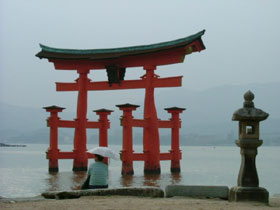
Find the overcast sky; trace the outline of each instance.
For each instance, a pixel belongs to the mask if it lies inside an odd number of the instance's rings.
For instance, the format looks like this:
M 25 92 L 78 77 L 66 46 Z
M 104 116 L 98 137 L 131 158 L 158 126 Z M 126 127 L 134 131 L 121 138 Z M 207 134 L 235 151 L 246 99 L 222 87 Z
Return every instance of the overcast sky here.
M 183 88 L 191 90 L 203 90 L 213 87 L 225 85 L 234 85 L 258 83 L 280 82 L 280 58 L 279 54 L 280 44 L 280 0 L 198 0 L 194 1 L 184 0 L 167 1 L 163 0 L 102 0 L 83 0 L 79 1 L 63 0 L 50 0 L 46 1 L 30 0 L 0 0 L 0 101 L 10 104 L 28 107 L 40 107 L 55 104 L 72 109 L 76 106 L 76 93 L 62 92 L 56 93 L 55 88 L 55 82 L 72 82 L 78 77 L 74 71 L 58 71 L 45 59 L 41 60 L 34 56 L 40 51 L 39 43 L 58 48 L 68 48 L 89 49 L 122 47 L 155 43 L 172 40 L 188 36 L 205 29 L 206 33 L 202 38 L 207 49 L 199 53 L 194 53 L 186 57 L 185 63 L 158 67 L 156 73 L 162 77 L 183 75 Z M 116 97 L 122 102 L 132 102 L 136 98 L 143 95 L 143 90 L 90 93 L 90 103 L 97 104 L 108 103 L 103 97 Z M 127 79 L 138 79 L 145 71 L 138 69 L 127 69 Z M 107 80 L 105 71 L 91 71 L 90 78 L 94 80 Z

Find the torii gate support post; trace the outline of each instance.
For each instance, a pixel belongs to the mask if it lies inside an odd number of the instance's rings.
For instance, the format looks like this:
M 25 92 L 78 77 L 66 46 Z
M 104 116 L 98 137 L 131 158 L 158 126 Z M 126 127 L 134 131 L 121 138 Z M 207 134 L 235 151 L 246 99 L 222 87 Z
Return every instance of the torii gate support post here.
M 78 93 L 77 112 L 76 125 L 74 139 L 74 148 L 73 152 L 75 153 L 75 156 L 73 164 L 73 171 L 87 171 L 88 159 L 87 154 L 87 150 L 86 146 L 87 142 L 86 130 L 87 118 L 87 98 L 88 94 L 87 92 L 87 88 L 89 81 L 87 75 L 90 71 L 87 69 L 79 69 L 77 72 L 79 73 L 79 77 L 77 81 L 78 85 Z
M 153 81 L 158 78 L 157 77 L 154 72 L 156 70 L 156 66 L 144 66 L 146 73 L 145 77 L 146 77 L 145 95 L 144 110 L 144 120 L 147 120 L 149 126 L 144 127 L 143 136 L 143 142 L 144 152 L 147 158 L 145 159 L 144 166 L 144 173 L 160 173 L 161 169 L 160 168 L 160 152 L 159 135 L 159 131 L 157 113 L 155 105 L 154 94 L 154 85 Z
M 167 110 L 171 115 L 171 122 L 172 126 L 171 137 L 171 161 L 171 172 L 177 172 L 177 173 L 181 171 L 180 168 L 180 162 L 182 154 L 181 155 L 180 144 L 180 136 L 179 132 L 181 127 L 181 121 L 179 117 L 179 114 L 183 112 L 186 109 L 182 108 L 174 107 L 172 108 L 168 108 L 164 109 Z
M 121 124 L 123 127 L 123 148 L 121 152 L 122 166 L 122 175 L 132 175 L 134 174 L 133 165 L 133 137 L 132 128 L 133 120 L 132 111 L 136 110 L 138 106 L 138 105 L 125 104 L 123 105 L 117 105 L 118 108 L 123 111 L 123 115 L 121 119 Z
M 45 108 L 47 112 L 50 112 L 50 116 L 47 120 L 47 126 L 50 127 L 50 145 L 48 151 L 46 152 L 47 158 L 48 160 L 49 158 L 49 172 L 58 172 L 59 167 L 58 166 L 58 155 L 59 151 L 58 146 L 58 122 L 60 118 L 58 116 L 58 112 L 62 112 L 62 110 L 66 108 L 64 108 L 56 106 L 52 106 L 48 107 L 44 107 L 44 110 Z
M 100 110 L 95 110 L 96 114 L 99 115 L 99 121 L 100 125 L 99 130 L 99 146 L 104 147 L 108 147 L 108 130 L 110 127 L 110 123 L 108 119 L 108 115 L 109 115 L 114 111 L 105 109 L 98 109 Z M 105 158 L 104 161 L 104 163 L 108 164 L 108 158 Z
M 108 130 L 110 127 L 110 123 L 108 119 L 108 115 L 109 115 L 114 111 L 105 109 L 98 109 L 100 110 L 95 110 L 96 114 L 99 115 L 99 120 L 98 120 L 100 124 L 99 131 L 99 146 L 103 147 L 107 147 L 108 145 Z

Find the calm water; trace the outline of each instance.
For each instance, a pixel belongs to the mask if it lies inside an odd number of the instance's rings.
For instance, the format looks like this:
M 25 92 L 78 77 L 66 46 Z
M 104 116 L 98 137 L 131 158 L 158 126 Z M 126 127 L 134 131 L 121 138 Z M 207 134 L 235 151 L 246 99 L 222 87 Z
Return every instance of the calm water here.
M 109 188 L 125 186 L 158 186 L 163 188 L 169 184 L 206 185 L 225 185 L 231 187 L 236 185 L 238 173 L 240 165 L 240 156 L 238 147 L 198 147 L 182 146 L 183 157 L 181 164 L 181 175 L 172 175 L 170 172 L 170 161 L 161 161 L 161 168 L 162 173 L 158 175 L 143 176 L 143 162 L 134 162 L 134 168 L 135 174 L 132 176 L 121 176 L 121 161 L 116 161 L 112 160 L 109 164 Z M 0 196 L 5 197 L 23 197 L 36 196 L 45 191 L 50 190 L 66 190 L 75 189 L 80 186 L 86 176 L 85 172 L 76 173 L 72 172 L 72 160 L 59 160 L 59 173 L 53 174 L 48 174 L 48 162 L 45 158 L 45 152 L 48 145 L 33 144 L 26 147 L 0 147 Z M 257 162 L 258 173 L 261 187 L 265 187 L 270 193 L 270 195 L 276 194 L 280 194 L 280 147 L 260 147 L 258 151 Z M 72 151 L 72 145 L 60 145 L 61 151 Z M 121 146 L 115 145 L 110 147 L 117 152 L 121 150 Z M 135 152 L 141 152 L 143 147 L 139 145 L 134 147 Z M 168 146 L 162 146 L 161 151 L 166 152 L 170 149 Z M 88 148 L 94 147 L 94 145 L 89 145 Z

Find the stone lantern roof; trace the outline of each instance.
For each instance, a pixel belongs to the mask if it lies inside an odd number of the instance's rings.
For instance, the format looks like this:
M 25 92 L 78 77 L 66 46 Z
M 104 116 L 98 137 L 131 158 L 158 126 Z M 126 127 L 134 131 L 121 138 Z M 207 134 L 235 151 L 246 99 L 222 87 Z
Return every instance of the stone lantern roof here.
M 254 94 L 249 90 L 244 94 L 244 98 L 245 100 L 243 104 L 243 108 L 241 108 L 235 111 L 233 114 L 232 120 L 235 121 L 262 121 L 266 119 L 269 115 L 269 114 L 260 109 L 255 108 L 253 100 L 254 98 Z

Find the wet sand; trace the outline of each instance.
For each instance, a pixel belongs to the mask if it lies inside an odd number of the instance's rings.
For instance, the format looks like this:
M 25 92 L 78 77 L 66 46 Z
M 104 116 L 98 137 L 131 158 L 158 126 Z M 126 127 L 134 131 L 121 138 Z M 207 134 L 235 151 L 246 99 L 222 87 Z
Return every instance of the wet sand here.
M 165 198 L 148 198 L 140 197 L 118 196 L 86 196 L 77 199 L 57 200 L 50 199 L 17 201 L 10 200 L 8 201 L 0 201 L 0 209 L 3 210 L 52 210 L 56 209 L 63 210 L 80 210 L 84 209 L 109 210 L 113 210 L 117 209 L 124 210 L 128 209 L 143 210 L 153 209 L 157 210 L 162 209 L 177 209 L 184 210 L 182 209 L 205 210 L 227 210 L 225 209 L 234 210 L 248 210 L 252 209 L 257 210 L 270 209 L 274 210 L 278 209 L 280 210 L 280 197 L 276 197 L 270 198 L 269 206 L 261 203 L 249 202 L 228 202 L 227 200 L 213 199 L 197 199 L 181 197 Z

